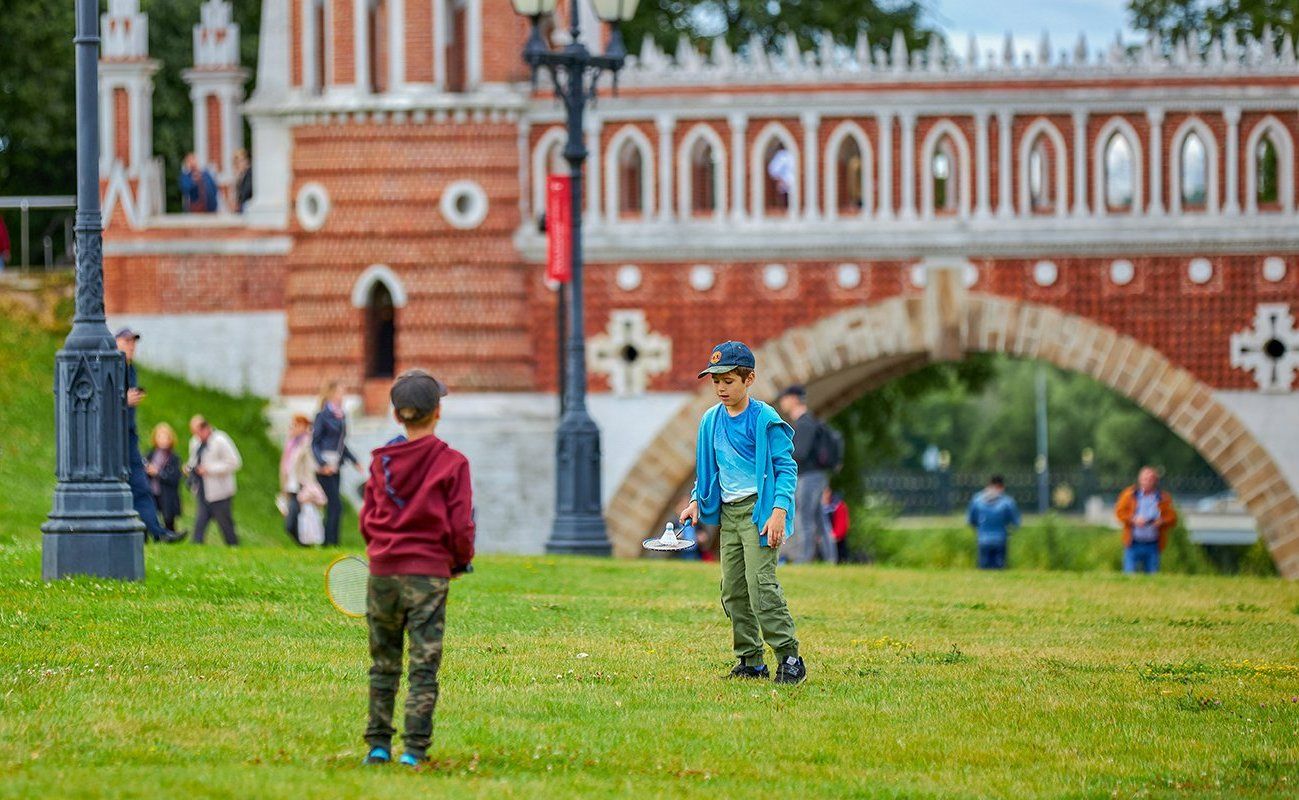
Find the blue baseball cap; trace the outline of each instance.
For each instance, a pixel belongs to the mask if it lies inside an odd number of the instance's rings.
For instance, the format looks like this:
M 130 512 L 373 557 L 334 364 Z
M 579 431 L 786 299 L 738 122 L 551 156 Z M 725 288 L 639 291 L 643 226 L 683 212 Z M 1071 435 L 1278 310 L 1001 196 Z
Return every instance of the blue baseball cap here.
M 698 377 L 702 378 L 709 374 L 720 374 L 728 372 L 740 367 L 754 369 L 756 365 L 755 358 L 750 348 L 742 342 L 734 341 L 727 341 L 713 347 L 709 360 L 709 366 L 699 373 Z

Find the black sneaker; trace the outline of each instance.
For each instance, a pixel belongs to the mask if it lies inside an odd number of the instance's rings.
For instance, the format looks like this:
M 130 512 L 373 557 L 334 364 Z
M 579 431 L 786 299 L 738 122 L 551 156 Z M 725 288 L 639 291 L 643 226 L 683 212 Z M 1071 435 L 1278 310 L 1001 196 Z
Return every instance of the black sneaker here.
M 775 683 L 782 684 L 799 684 L 806 680 L 807 673 L 803 658 L 796 656 L 789 656 L 782 660 L 777 669 Z
M 756 666 L 745 665 L 741 660 L 732 670 L 729 675 L 730 678 L 737 678 L 754 679 L 756 678 L 765 679 L 769 677 L 769 672 L 767 666 L 763 664 Z

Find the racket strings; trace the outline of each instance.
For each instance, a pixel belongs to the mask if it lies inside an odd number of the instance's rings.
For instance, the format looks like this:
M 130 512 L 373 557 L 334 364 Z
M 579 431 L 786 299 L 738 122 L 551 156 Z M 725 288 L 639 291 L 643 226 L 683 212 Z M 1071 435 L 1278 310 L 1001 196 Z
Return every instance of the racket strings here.
M 369 569 L 365 561 L 354 556 L 348 556 L 337 560 L 329 566 L 326 575 L 326 586 L 330 601 L 342 612 L 352 616 L 364 616 L 367 608 Z

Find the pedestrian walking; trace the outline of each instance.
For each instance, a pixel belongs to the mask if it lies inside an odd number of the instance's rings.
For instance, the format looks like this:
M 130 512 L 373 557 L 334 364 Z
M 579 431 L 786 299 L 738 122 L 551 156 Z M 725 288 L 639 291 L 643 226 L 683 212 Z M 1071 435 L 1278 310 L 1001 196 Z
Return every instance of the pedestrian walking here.
M 165 422 L 155 426 L 151 435 L 151 449 L 145 459 L 145 469 L 149 479 L 157 513 L 161 517 L 163 526 L 169 534 L 169 539 L 178 540 L 185 536 L 176 529 L 176 521 L 182 512 L 182 506 L 179 488 L 182 477 L 182 464 L 175 450 L 177 439 L 174 429 Z
M 1137 483 L 1124 489 L 1115 505 L 1115 514 L 1123 529 L 1124 557 L 1123 568 L 1126 573 L 1156 573 L 1160 570 L 1161 554 L 1166 545 L 1168 532 L 1176 525 L 1177 516 L 1171 495 L 1160 487 L 1158 472 L 1151 466 L 1140 468 Z
M 343 507 L 341 495 L 341 478 L 340 471 L 344 463 L 350 463 L 360 472 L 359 461 L 346 445 L 347 422 L 344 407 L 344 392 L 341 382 L 330 380 L 323 385 L 319 399 L 319 409 L 313 423 L 311 441 L 312 453 L 319 467 L 316 478 L 326 497 L 325 532 L 324 546 L 338 546 L 340 539 L 340 530 Z
M 190 443 L 190 455 L 187 467 L 198 504 L 194 529 L 194 543 L 203 545 L 207 526 L 211 520 L 216 522 L 227 545 L 234 546 L 239 544 L 232 509 L 232 502 L 237 488 L 235 474 L 242 466 L 240 454 L 228 434 L 216 429 L 200 414 L 191 419 L 190 428 L 193 438 Z
M 1007 565 L 1007 549 L 1010 532 L 1021 525 L 1020 512 L 1013 498 L 1006 494 L 1004 479 L 999 475 L 993 475 L 983 490 L 973 496 L 968 508 L 967 521 L 976 533 L 977 551 L 977 564 L 980 569 L 1005 569 Z
M 836 546 L 837 563 L 843 564 L 849 561 L 848 533 L 850 528 L 850 518 L 848 506 L 841 495 L 834 493 L 828 485 L 823 492 L 822 501 L 822 507 L 825 523 Z
M 312 453 L 311 442 L 312 421 L 306 415 L 298 414 L 293 418 L 280 463 L 280 478 L 281 496 L 284 502 L 285 530 L 294 543 L 302 545 L 318 545 L 324 542 L 324 529 L 320 511 L 327 501 L 325 495 L 316 479 L 318 466 Z
M 794 428 L 794 444 L 793 457 L 798 466 L 798 482 L 796 491 L 794 528 L 797 535 L 787 543 L 782 554 L 792 563 L 809 563 L 819 556 L 830 564 L 837 561 L 837 548 L 830 532 L 824 523 L 821 502 L 832 471 L 838 469 L 843 454 L 838 436 L 815 416 L 807 406 L 805 388 L 797 385 L 788 387 L 777 400 L 782 414 Z
M 170 541 L 172 536 L 158 519 L 158 512 L 150 477 L 141 454 L 137 423 L 137 407 L 146 399 L 146 392 L 139 386 L 134 361 L 140 335 L 127 326 L 115 332 L 116 347 L 123 353 L 127 364 L 126 375 L 127 431 L 128 439 L 128 483 L 132 496 L 132 504 L 145 528 L 146 538 L 151 541 L 160 542 Z

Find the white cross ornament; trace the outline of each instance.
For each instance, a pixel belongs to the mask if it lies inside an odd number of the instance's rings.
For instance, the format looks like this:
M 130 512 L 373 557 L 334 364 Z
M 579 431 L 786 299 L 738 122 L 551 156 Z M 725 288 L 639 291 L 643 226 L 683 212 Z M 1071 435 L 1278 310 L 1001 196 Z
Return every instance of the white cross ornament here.
M 594 373 L 607 376 L 615 395 L 626 396 L 644 393 L 652 376 L 665 372 L 671 367 L 671 341 L 668 337 L 650 332 L 644 312 L 640 310 L 617 310 L 612 312 L 606 331 L 591 338 L 588 349 L 588 368 Z
M 1299 332 L 1296 328 L 1294 318 L 1287 304 L 1260 304 L 1257 309 L 1253 329 L 1231 334 L 1231 366 L 1253 372 L 1260 390 L 1270 392 L 1287 392 L 1291 390 L 1299 364 Z

